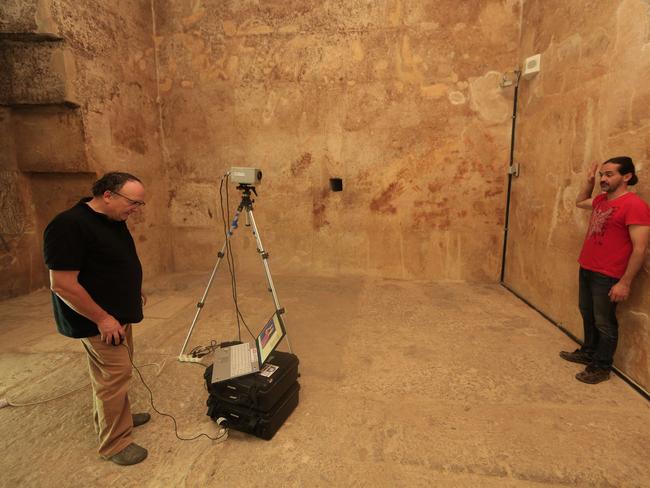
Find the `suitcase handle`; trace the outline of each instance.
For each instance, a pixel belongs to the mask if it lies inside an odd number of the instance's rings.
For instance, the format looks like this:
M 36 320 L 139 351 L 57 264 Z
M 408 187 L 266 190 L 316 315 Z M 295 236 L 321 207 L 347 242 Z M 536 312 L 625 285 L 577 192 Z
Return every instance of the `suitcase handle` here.
M 244 393 L 236 392 L 223 395 L 217 393 L 213 394 L 219 399 L 236 405 L 244 405 L 249 403 L 249 398 L 251 406 L 256 406 L 258 403 L 258 389 L 254 387 Z

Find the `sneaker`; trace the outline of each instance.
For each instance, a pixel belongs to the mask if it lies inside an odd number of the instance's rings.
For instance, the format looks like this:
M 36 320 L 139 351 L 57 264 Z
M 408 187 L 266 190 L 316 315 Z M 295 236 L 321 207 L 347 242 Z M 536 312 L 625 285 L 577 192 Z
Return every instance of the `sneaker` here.
M 145 412 L 144 413 L 140 413 L 132 414 L 133 426 L 136 427 L 142 425 L 146 423 L 150 420 L 151 417 L 149 413 Z
M 590 384 L 596 384 L 609 379 L 610 375 L 610 370 L 588 366 L 585 370 L 577 374 L 576 377 L 579 381 Z
M 133 465 L 141 462 L 147 457 L 148 451 L 144 448 L 134 443 L 130 443 L 125 449 L 107 459 L 119 465 Z
M 567 361 L 588 365 L 592 359 L 591 355 L 585 352 L 580 349 L 577 349 L 573 352 L 561 351 L 559 354 L 561 358 Z

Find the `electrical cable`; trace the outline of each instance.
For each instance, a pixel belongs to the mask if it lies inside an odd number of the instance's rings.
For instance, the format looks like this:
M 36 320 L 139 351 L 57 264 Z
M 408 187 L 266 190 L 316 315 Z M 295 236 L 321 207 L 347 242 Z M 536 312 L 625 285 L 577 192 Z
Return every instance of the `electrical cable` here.
M 241 331 L 240 318 L 248 330 L 248 328 L 239 310 L 237 296 L 237 288 L 234 255 L 231 245 L 230 238 L 227 242 L 227 259 L 230 277 L 231 277 L 231 287 L 234 304 L 235 306 L 236 316 L 238 327 L 238 340 L 241 341 Z M 228 184 L 226 184 L 226 215 L 230 221 L 230 205 Z M 225 221 L 223 225 L 226 225 Z
M 125 343 L 119 344 L 125 347 L 132 366 L 137 373 L 142 383 L 148 392 L 151 406 L 155 412 L 162 416 L 168 417 L 172 419 L 174 426 L 174 432 L 176 437 L 182 441 L 192 441 L 204 436 L 213 441 L 222 440 L 222 442 L 226 440 L 228 436 L 228 429 L 222 427 L 223 432 L 215 438 L 205 433 L 200 433 L 190 438 L 182 437 L 178 434 L 178 425 L 174 416 L 170 414 L 159 411 L 154 404 L 153 395 L 152 391 L 145 381 L 140 370 L 133 361 L 130 350 Z M 7 398 L 3 399 L 2 407 L 10 406 L 17 407 L 21 407 L 37 405 L 58 399 L 79 391 L 84 388 L 90 386 L 90 382 L 80 387 L 57 396 L 47 399 L 33 402 L 17 403 L 12 401 Z M 157 376 L 162 370 L 167 359 L 165 359 L 158 371 Z M 158 365 L 157 363 L 147 363 L 139 367 Z
M 516 77 L 515 84 L 512 116 L 511 129 L 511 136 L 509 156 L 508 182 L 507 186 L 504 225 L 504 233 L 501 259 L 500 282 L 502 285 L 505 279 L 507 246 L 508 242 L 508 236 L 510 217 L 511 200 L 513 179 L 512 169 L 514 164 L 515 139 L 517 115 L 518 99 L 519 85 L 522 72 L 516 69 L 514 73 Z
M 238 340 L 241 340 L 241 330 L 240 319 L 241 315 L 239 312 L 237 297 L 237 288 L 234 255 L 232 248 L 230 239 L 227 239 L 226 254 L 229 272 L 231 279 L 231 290 L 235 307 L 237 324 L 238 326 Z M 228 177 L 226 178 L 226 212 L 227 220 L 230 221 L 230 207 Z M 224 220 L 224 228 L 228 225 Z
M 252 339 L 255 339 L 255 335 L 251 331 L 245 320 L 243 315 L 240 310 L 238 305 L 237 294 L 237 285 L 235 268 L 234 259 L 234 255 L 230 246 L 230 242 L 228 242 L 229 248 L 232 258 L 232 269 L 230 270 L 232 282 L 233 290 L 233 294 L 236 312 L 238 316 L 241 320 Z M 230 211 L 229 207 L 228 186 L 226 186 L 227 206 L 228 215 Z M 241 343 L 241 333 L 239 339 Z M 245 209 L 246 212 L 249 209 Z M 248 216 L 247 212 L 245 216 Z
M 130 361 L 133 367 L 136 371 L 142 383 L 148 391 L 151 406 L 154 411 L 160 415 L 171 418 L 173 422 L 175 436 L 182 441 L 192 441 L 204 436 L 213 441 L 224 439 L 222 442 L 226 440 L 228 436 L 228 428 L 222 428 L 223 432 L 215 438 L 205 433 L 200 433 L 190 438 L 182 437 L 178 434 L 178 425 L 174 416 L 170 414 L 159 411 L 154 404 L 153 395 L 152 391 L 145 381 L 140 371 L 133 361 L 130 350 L 127 345 L 123 343 L 121 346 L 123 346 L 127 349 L 127 353 Z
M 233 263 L 231 263 L 231 255 L 234 258 L 230 244 L 230 237 L 232 234 L 228 227 L 228 222 L 230 222 L 230 213 L 229 200 L 228 183 L 229 177 L 227 173 L 221 180 L 220 189 L 220 211 L 222 219 L 222 225 L 226 242 L 226 258 L 231 279 L 231 291 L 235 305 L 238 336 L 238 340 L 241 341 L 241 327 L 239 315 L 237 312 L 237 301 L 236 282 L 233 282 Z M 224 180 L 226 183 L 226 215 L 224 215 L 223 186 Z M 234 218 L 232 232 L 234 232 Z
M 231 234 L 227 224 L 230 222 L 230 213 L 229 200 L 228 185 L 229 175 L 227 174 L 221 179 L 219 192 L 220 198 L 220 212 L 222 220 L 222 226 L 226 243 L 226 259 L 231 279 L 231 290 L 236 309 L 237 309 L 236 286 L 236 282 L 233 287 L 233 263 L 231 263 L 232 250 L 230 244 L 230 238 Z M 238 334 L 238 340 L 241 340 L 241 327 L 239 319 L 239 315 L 236 310 L 236 315 Z M 223 192 L 224 180 L 226 183 L 226 215 L 224 215 L 224 197 Z M 234 233 L 234 227 L 232 231 Z
M 9 398 L 5 398 L 6 404 L 5 406 L 21 407 L 38 405 L 58 399 L 62 398 L 90 386 L 90 383 L 86 383 L 86 384 L 67 392 L 47 399 L 30 402 L 19 403 L 11 401 Z
M 218 343 L 212 339 L 210 345 L 206 346 L 197 346 L 192 349 L 189 354 L 192 357 L 196 357 L 198 358 L 203 357 L 213 352 L 220 347 Z M 197 364 L 202 364 L 200 363 L 194 363 Z
M 244 326 L 253 340 L 255 337 L 246 322 L 238 306 L 237 291 L 236 272 L 234 260 L 234 255 L 228 233 L 228 223 L 230 220 L 230 212 L 228 182 L 229 176 L 227 173 L 221 180 L 219 194 L 220 192 L 220 210 L 224 235 L 226 239 L 226 255 L 231 282 L 231 287 L 233 300 L 235 307 L 236 316 L 238 331 L 238 339 L 241 343 L 241 328 L 240 319 Z M 225 197 L 226 201 L 225 207 L 226 215 L 224 215 L 223 190 L 224 180 L 226 183 Z
M 77 392 L 91 385 L 90 383 L 86 383 L 81 386 L 69 391 L 53 397 L 29 402 L 15 402 L 6 397 L 0 400 L 0 408 L 7 406 L 20 407 L 33 406 L 50 402 L 59 399 Z M 155 376 L 159 376 L 168 358 L 164 358 L 162 365 L 158 365 L 158 363 L 147 363 L 139 366 L 140 368 L 150 366 L 158 366 L 158 370 Z M 2 403 L 3 399 L 6 403 Z
M 157 373 L 156 371 L 156 376 L 159 376 L 166 363 L 168 359 L 174 357 L 175 359 L 175 356 L 167 355 L 169 356 L 165 357 L 161 365 L 157 363 L 146 363 L 139 366 L 140 368 L 148 366 L 157 366 L 158 368 Z

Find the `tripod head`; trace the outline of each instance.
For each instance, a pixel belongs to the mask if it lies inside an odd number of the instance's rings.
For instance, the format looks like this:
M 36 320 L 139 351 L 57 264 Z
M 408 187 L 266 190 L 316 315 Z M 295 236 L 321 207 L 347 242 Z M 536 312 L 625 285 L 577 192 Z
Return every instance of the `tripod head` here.
M 255 186 L 250 185 L 246 184 L 239 184 L 236 188 L 242 192 L 242 199 L 238 207 L 240 211 L 245 208 L 252 210 L 252 205 L 255 201 L 251 199 L 251 191 L 257 196 L 256 190 Z
M 250 196 L 250 191 L 251 191 L 257 196 L 256 190 L 255 186 L 250 185 L 246 184 L 239 184 L 236 188 L 236 189 L 241 191 L 246 195 Z

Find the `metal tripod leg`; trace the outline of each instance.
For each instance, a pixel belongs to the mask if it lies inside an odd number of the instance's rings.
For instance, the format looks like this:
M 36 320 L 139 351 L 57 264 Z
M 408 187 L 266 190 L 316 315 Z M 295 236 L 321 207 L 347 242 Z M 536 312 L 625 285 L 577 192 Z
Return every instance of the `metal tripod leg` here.
M 268 253 L 264 250 L 258 230 L 255 221 L 253 214 L 252 206 L 247 206 L 246 210 L 248 218 L 253 228 L 253 234 L 256 240 L 258 252 L 261 256 L 268 285 L 268 289 L 272 294 L 277 313 L 280 314 L 285 312 L 281 307 L 279 301 L 272 279 L 268 262 Z M 285 337 L 287 341 L 287 345 L 290 353 L 293 353 L 291 346 L 288 333 L 286 330 L 286 323 L 285 325 Z
M 231 226 L 226 235 L 223 246 L 218 254 L 218 258 L 216 262 L 201 300 L 197 304 L 197 309 L 189 330 L 178 357 L 179 361 L 188 362 L 198 362 L 202 358 L 195 358 L 185 355 L 183 355 L 204 305 L 209 291 L 219 266 L 225 254 L 224 252 L 227 246 L 228 242 L 234 231 L 237 228 L 240 210 L 237 210 L 234 216 Z

